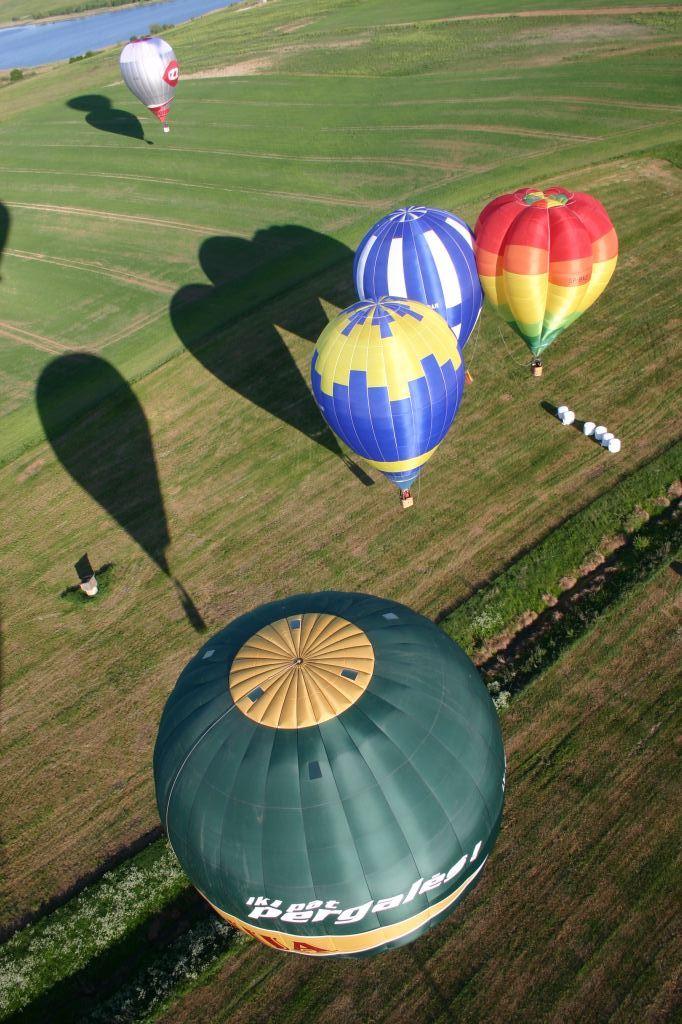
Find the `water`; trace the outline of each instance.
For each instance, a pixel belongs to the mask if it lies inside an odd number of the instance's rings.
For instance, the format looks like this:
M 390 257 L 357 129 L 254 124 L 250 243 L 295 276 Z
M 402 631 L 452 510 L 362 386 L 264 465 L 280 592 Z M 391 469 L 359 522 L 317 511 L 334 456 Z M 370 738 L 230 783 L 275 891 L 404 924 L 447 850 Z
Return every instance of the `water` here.
M 36 24 L 25 24 L 0 30 L 0 69 L 25 68 L 66 59 L 121 42 L 127 42 L 131 36 L 148 34 L 151 24 L 177 24 L 202 14 L 232 5 L 239 0 L 164 0 L 160 2 L 133 8 L 118 9 L 61 21 Z

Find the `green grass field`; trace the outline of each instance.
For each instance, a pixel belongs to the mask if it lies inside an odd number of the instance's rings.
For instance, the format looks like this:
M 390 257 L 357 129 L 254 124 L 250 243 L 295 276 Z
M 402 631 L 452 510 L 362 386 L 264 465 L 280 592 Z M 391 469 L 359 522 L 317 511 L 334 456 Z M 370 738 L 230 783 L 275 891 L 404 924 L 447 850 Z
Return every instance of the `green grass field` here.
M 184 73 L 221 74 L 181 81 L 168 138 L 119 83 L 116 50 L 0 88 L 0 170 L 10 226 L 0 259 L 0 466 L 0 522 L 3 556 L 3 860 L 0 924 L 6 924 L 62 892 L 157 822 L 149 767 L 159 713 L 181 667 L 200 642 L 163 567 L 181 582 L 210 631 L 263 600 L 299 590 L 335 587 L 379 592 L 435 617 L 677 437 L 680 307 L 678 294 L 680 181 L 680 8 L 618 12 L 617 5 L 500 19 L 493 15 L 557 4 L 458 3 L 457 14 L 493 16 L 453 21 L 449 0 L 368 0 L 275 0 L 260 9 L 214 15 L 168 33 Z M 425 471 L 415 510 L 402 516 L 388 484 L 367 485 L 350 471 L 318 417 L 307 390 L 309 356 L 329 312 L 352 301 L 351 252 L 372 220 L 402 203 L 421 202 L 448 207 L 472 221 L 489 197 L 518 185 L 555 183 L 594 192 L 608 208 L 622 242 L 619 269 L 602 299 L 548 354 L 545 379 L 529 379 L 526 348 L 486 310 L 466 353 L 474 376 L 451 434 Z M 68 377 L 41 409 L 63 461 L 46 441 L 35 398 L 37 381 L 54 360 L 72 351 L 97 354 L 115 369 Z M 551 420 L 540 402 L 568 402 L 579 415 L 605 421 L 624 441 L 616 459 Z M 96 492 L 107 465 L 124 466 L 137 454 L 136 467 L 116 484 L 132 509 L 124 529 L 64 470 L 65 462 Z M 94 564 L 115 563 L 108 589 L 90 606 L 59 597 L 74 580 L 72 564 L 87 548 Z

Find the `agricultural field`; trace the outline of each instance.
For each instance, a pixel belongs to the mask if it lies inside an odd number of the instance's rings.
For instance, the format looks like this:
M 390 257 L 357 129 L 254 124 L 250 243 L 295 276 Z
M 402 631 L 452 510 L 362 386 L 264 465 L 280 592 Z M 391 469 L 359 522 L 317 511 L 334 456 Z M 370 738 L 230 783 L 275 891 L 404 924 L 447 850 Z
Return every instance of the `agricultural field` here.
M 11 85 L 0 75 L 0 406 L 0 524 L 2 559 L 2 853 L 0 927 L 6 933 L 64 899 L 158 832 L 150 762 L 160 712 L 180 670 L 208 633 L 262 601 L 315 588 L 360 590 L 393 597 L 438 621 L 579 512 L 669 450 L 679 437 L 682 98 L 680 91 L 681 8 L 674 4 L 558 3 L 505 0 L 272 0 L 259 8 L 213 14 L 168 32 L 183 74 L 167 137 L 120 84 L 116 49 L 70 65 L 42 69 Z M 668 771 L 667 726 L 670 696 L 674 572 L 667 571 L 516 699 L 504 719 L 511 767 L 509 812 L 485 885 L 457 916 L 415 947 L 382 960 L 394 1003 L 378 988 L 372 1016 L 424 1011 L 424 1019 L 492 1020 L 503 991 L 518 1019 L 573 1019 L 591 992 L 637 957 L 644 990 L 627 1001 L 616 983 L 595 1020 L 663 1020 L 673 1004 L 662 977 L 672 946 L 646 929 L 670 882 L 668 846 L 659 870 L 644 848 L 653 829 L 666 844 L 665 787 L 651 785 Z M 473 224 L 484 203 L 501 192 L 530 184 L 589 191 L 605 204 L 620 236 L 619 268 L 601 300 L 547 353 L 545 378 L 531 380 L 524 344 L 486 308 L 465 355 L 473 376 L 452 431 L 424 472 L 414 509 L 403 515 L 388 485 L 343 452 L 320 418 L 307 383 L 312 346 L 331 314 L 354 300 L 351 263 L 356 244 L 379 215 L 411 202 L 450 208 Z M 374 992 L 373 967 L 332 966 L 319 982 L 312 967 L 250 947 L 228 962 L 197 1002 L 178 1003 L 167 1020 L 219 1019 L 256 1020 L 296 993 L 298 1020 L 336 1020 L 352 1005 Z M 561 402 L 616 429 L 624 448 L 613 458 L 548 414 Z M 73 564 L 85 549 L 103 573 L 100 598 L 88 605 L 72 594 Z M 531 963 L 552 975 L 551 1016 L 541 1017 L 539 986 L 523 967 L 529 923 L 540 918 Z M 648 893 L 627 927 L 605 909 L 640 882 Z M 253 1002 L 220 1002 L 220 992 L 250 975 L 264 979 Z M 624 667 L 636 647 L 649 683 L 635 695 Z M 504 921 L 516 983 L 496 967 Z M 642 741 L 641 770 L 614 757 Z M 421 978 L 414 993 L 403 989 L 406 962 Z

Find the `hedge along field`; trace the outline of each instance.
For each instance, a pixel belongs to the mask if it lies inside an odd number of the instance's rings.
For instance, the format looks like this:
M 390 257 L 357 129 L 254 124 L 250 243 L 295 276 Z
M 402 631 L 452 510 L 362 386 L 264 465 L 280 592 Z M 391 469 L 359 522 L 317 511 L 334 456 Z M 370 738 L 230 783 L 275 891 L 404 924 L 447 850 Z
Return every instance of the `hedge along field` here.
M 529 611 L 537 613 L 548 607 L 548 601 L 561 594 L 561 579 L 578 577 L 582 565 L 603 548 L 608 549 L 616 535 L 631 531 L 633 519 L 656 512 L 659 500 L 678 475 L 682 461 L 682 444 L 678 442 L 655 460 L 607 491 L 556 529 L 509 567 L 488 586 L 478 591 L 441 621 L 442 628 L 470 654 L 484 647 L 485 643 L 514 627 L 520 616 Z
M 670 226 L 679 206 L 679 171 L 649 150 L 680 139 L 679 112 L 670 83 L 678 31 L 658 15 L 570 19 L 572 39 L 546 44 L 549 19 L 461 23 L 452 36 L 424 25 L 424 40 L 446 40 L 422 72 L 412 62 L 413 30 L 390 30 L 398 75 L 374 69 L 365 45 L 337 46 L 325 72 L 330 36 L 314 26 L 319 4 L 283 1 L 252 12 L 216 15 L 169 34 L 188 69 L 272 56 L 272 67 L 252 76 L 184 81 L 168 142 L 117 84 L 115 53 L 58 69 L 2 91 L 1 166 L 11 220 L 0 285 L 7 342 L 0 377 L 11 408 L 3 429 L 0 510 L 4 547 L 3 639 L 5 668 L 3 778 L 12 800 L 4 819 L 3 923 L 41 905 L 156 823 L 149 762 L 160 710 L 179 670 L 199 644 L 172 585 L 134 539 L 68 476 L 41 435 L 32 395 L 43 365 L 73 347 L 99 353 L 135 385 L 71 426 L 88 462 L 102 473 L 124 447 L 133 395 L 147 421 L 160 488 L 155 512 L 170 536 L 169 564 L 212 631 L 262 600 L 299 590 L 339 586 L 385 594 L 435 616 L 497 573 L 560 522 L 669 445 L 675 436 L 675 238 Z M 490 194 L 530 179 L 547 184 L 563 165 L 562 182 L 600 195 L 618 227 L 623 253 L 619 270 L 599 304 L 551 351 L 544 381 L 529 380 L 526 350 L 487 313 L 467 353 L 474 375 L 454 431 L 426 471 L 414 512 L 402 517 L 388 485 L 364 486 L 335 452 L 304 387 L 313 342 L 330 312 L 353 299 L 349 251 L 376 214 L 408 200 L 437 201 L 473 219 Z M 112 560 L 115 583 L 91 605 L 60 600 L 73 563 L 86 547 L 96 566 Z M 608 422 L 624 440 L 617 459 L 552 420 L 539 403 L 544 400 Z M 66 101 L 81 95 L 104 95 L 116 110 L 134 112 L 151 140 L 97 129 Z M 614 22 L 630 31 L 637 54 L 607 56 L 590 34 L 593 21 L 613 35 Z M 59 411 L 65 425 L 101 396 L 93 389 L 75 389 Z M 176 309 L 174 330 L 168 306 L 190 286 L 196 301 Z M 313 22 L 290 33 L 276 31 L 308 16 Z M 234 362 L 239 387 L 221 381 Z M 210 237 L 209 256 L 201 266 L 196 253 Z M 330 20 L 346 8 L 328 3 Z
M 674 896 L 679 857 L 675 816 L 675 744 L 680 688 L 671 636 L 679 627 L 680 577 L 667 568 L 605 613 L 593 630 L 571 648 L 559 662 L 512 702 L 502 721 L 509 766 L 503 829 L 478 887 L 451 917 L 411 946 L 365 961 L 316 962 L 310 958 L 281 956 L 253 941 L 227 956 L 214 976 L 191 990 L 157 1017 L 161 1024 L 339 1024 L 345 1022 L 408 1024 L 417 1021 L 505 1024 L 580 1022 L 591 1024 L 673 1020 L 679 1009 L 679 940 Z

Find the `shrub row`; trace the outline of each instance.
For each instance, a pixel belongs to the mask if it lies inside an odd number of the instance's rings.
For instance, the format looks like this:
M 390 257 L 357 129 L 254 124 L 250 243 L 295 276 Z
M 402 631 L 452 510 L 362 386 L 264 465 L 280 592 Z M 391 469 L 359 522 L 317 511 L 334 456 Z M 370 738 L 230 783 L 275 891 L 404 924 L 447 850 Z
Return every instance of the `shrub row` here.
M 545 612 L 547 622 L 538 619 L 529 642 L 484 673 L 484 679 L 499 710 L 505 708 L 510 698 L 556 662 L 576 640 L 583 639 L 594 626 L 601 615 L 626 597 L 630 592 L 647 583 L 678 554 L 682 545 L 682 519 L 679 499 L 668 508 L 654 516 L 631 535 L 625 545 L 619 548 L 609 564 L 609 570 L 597 583 L 572 596 L 558 612 Z
M 4 1020 L 69 977 L 84 969 L 87 964 L 124 940 L 187 889 L 188 881 L 167 843 L 161 839 L 111 871 L 66 904 L 18 932 L 0 947 L 0 1020 Z
M 561 578 L 576 574 L 588 557 L 596 553 L 603 542 L 618 533 L 631 530 L 636 523 L 629 521 L 638 507 L 650 512 L 654 510 L 656 501 L 680 475 L 682 468 L 682 442 L 676 442 L 659 456 L 632 473 L 554 530 L 532 549 L 511 565 L 489 585 L 480 590 L 443 619 L 440 627 L 470 653 L 479 649 L 489 640 L 508 629 L 527 611 L 540 613 L 547 605 L 546 596 L 558 597 Z

